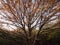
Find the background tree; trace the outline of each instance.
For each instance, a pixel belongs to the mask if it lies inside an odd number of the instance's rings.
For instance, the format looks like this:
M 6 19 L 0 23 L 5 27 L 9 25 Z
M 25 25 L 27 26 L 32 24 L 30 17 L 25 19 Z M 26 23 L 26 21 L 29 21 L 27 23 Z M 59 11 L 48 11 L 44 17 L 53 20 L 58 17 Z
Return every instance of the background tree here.
M 56 13 L 60 12 L 60 1 L 58 0 L 0 0 L 0 15 L 4 16 L 0 19 L 3 19 L 7 21 L 10 21 L 12 23 L 4 22 L 0 22 L 2 23 L 9 24 L 7 25 L 12 25 L 18 27 L 23 31 L 24 31 L 23 36 L 24 34 L 25 40 L 26 45 L 34 45 L 36 40 L 40 40 L 38 38 L 40 32 L 45 24 L 50 22 L 58 18 L 58 14 Z M 37 33 L 38 34 L 33 34 L 32 32 L 34 28 L 35 30 L 38 26 L 39 28 L 39 29 Z M 26 26 L 28 28 L 26 31 Z M 54 17 L 56 18 L 53 18 Z

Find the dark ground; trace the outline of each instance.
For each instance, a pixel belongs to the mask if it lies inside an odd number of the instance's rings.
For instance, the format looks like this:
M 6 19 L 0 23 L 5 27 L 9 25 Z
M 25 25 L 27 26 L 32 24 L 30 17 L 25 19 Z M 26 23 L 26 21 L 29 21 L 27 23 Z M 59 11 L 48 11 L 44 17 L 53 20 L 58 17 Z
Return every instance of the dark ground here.
M 55 28 L 57 29 L 53 29 L 47 30 L 49 29 L 42 31 L 42 34 L 41 32 L 38 38 L 41 40 L 36 41 L 35 45 L 60 45 L 60 28 Z M 2 30 L 1 28 L 0 30 L 0 45 L 24 45 L 24 39 L 20 36 L 18 36 L 20 35 L 16 33 L 12 31 L 12 32 Z

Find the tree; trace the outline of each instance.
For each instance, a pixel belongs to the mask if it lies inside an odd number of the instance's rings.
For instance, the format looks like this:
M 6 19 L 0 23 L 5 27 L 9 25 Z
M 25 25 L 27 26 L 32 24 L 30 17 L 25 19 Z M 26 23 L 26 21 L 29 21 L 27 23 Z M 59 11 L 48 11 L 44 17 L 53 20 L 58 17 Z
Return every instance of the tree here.
M 50 22 L 56 19 L 57 19 L 58 15 L 57 13 L 60 12 L 60 1 L 58 0 L 0 0 L 0 4 L 1 2 L 0 7 L 0 15 L 4 16 L 0 19 L 2 19 L 7 20 L 11 22 L 11 23 L 4 22 L 0 22 L 3 23 L 15 26 L 20 28 L 20 30 L 21 28 L 23 32 L 24 30 L 24 34 L 26 45 L 34 45 L 36 40 L 39 40 L 37 39 L 38 37 L 40 32 L 45 24 Z M 32 29 L 37 29 L 35 28 L 39 27 L 39 29 L 37 33 L 38 34 L 33 35 L 32 31 L 34 30 Z M 27 30 L 24 28 L 28 27 L 28 30 Z M 56 18 L 53 18 L 54 17 Z

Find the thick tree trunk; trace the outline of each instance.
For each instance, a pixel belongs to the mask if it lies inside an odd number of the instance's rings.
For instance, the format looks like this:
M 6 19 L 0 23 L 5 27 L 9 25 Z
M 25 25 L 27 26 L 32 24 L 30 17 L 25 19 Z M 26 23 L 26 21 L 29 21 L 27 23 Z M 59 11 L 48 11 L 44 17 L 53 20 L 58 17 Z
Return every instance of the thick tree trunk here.
M 27 36 L 26 42 L 27 44 L 25 45 L 35 45 L 33 44 L 34 42 L 34 38 L 32 32 L 32 28 L 31 30 L 30 26 L 28 26 L 28 31 L 29 29 L 28 34 L 28 38 Z
M 32 39 L 28 39 L 27 41 L 27 45 L 33 45 L 33 43 Z

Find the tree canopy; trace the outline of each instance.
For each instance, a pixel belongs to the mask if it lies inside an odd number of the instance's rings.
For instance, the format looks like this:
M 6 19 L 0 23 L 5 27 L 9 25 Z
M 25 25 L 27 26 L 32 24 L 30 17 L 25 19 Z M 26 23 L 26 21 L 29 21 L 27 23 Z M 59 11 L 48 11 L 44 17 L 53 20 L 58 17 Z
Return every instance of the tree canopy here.
M 31 41 L 32 35 L 32 30 L 37 28 L 38 26 L 39 28 L 39 29 L 37 33 L 37 36 L 35 37 L 39 36 L 39 34 L 41 30 L 45 24 L 57 19 L 58 18 L 60 14 L 57 13 L 60 13 L 60 1 L 58 0 L 0 0 L 0 15 L 2 15 L 1 19 L 3 19 L 7 21 L 10 21 L 11 23 L 4 22 L 0 22 L 1 23 L 5 23 L 6 24 L 15 26 L 21 28 L 24 32 L 25 35 L 28 40 L 29 38 L 29 41 Z M 25 28 L 28 27 L 28 34 Z M 35 42 L 35 40 L 33 39 L 37 39 L 36 38 L 32 39 L 34 40 L 33 42 Z M 31 42 L 28 44 L 29 45 Z M 54 17 L 54 18 L 53 19 L 53 17 Z

